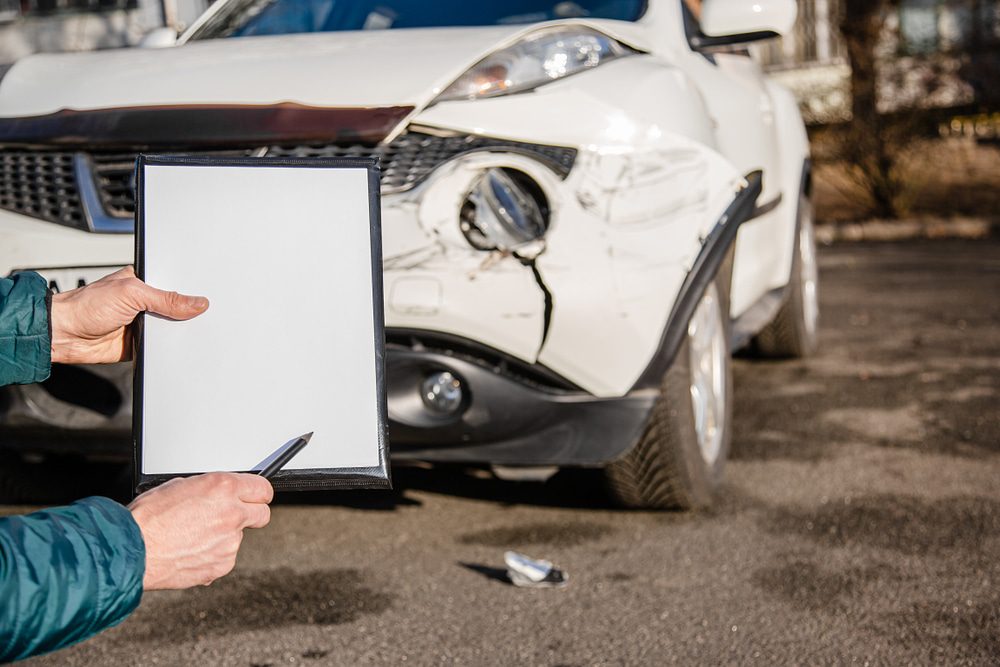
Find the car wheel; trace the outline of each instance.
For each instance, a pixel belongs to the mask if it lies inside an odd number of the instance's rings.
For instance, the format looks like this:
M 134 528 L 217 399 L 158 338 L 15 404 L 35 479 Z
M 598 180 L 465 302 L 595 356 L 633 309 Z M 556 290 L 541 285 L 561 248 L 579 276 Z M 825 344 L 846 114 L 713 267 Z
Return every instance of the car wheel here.
M 775 318 L 756 336 L 753 349 L 762 356 L 776 358 L 800 358 L 807 357 L 814 353 L 817 347 L 819 315 L 818 290 L 818 270 L 815 235 L 811 202 L 804 194 L 801 199 L 798 228 L 790 282 L 785 301 Z
M 644 432 L 637 445 L 623 457 L 604 469 L 612 496 L 625 507 L 652 509 L 692 509 L 708 506 L 720 481 L 729 446 L 732 415 L 732 380 L 729 345 L 728 293 L 718 286 L 724 282 L 717 280 L 705 292 L 688 324 L 688 333 L 662 383 L 659 397 L 652 410 Z

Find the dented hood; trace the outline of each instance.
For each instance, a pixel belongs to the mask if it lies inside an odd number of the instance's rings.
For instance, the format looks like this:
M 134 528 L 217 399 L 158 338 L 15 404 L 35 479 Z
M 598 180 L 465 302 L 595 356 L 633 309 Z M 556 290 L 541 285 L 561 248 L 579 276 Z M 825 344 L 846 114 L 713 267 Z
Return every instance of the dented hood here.
M 527 26 L 483 27 L 329 33 L 213 40 L 162 49 L 125 49 L 79 54 L 45 54 L 28 57 L 17 63 L 0 82 L 0 117 L 48 115 L 62 110 L 193 105 L 264 105 L 287 103 L 319 107 L 422 106 L 484 55 L 533 27 Z

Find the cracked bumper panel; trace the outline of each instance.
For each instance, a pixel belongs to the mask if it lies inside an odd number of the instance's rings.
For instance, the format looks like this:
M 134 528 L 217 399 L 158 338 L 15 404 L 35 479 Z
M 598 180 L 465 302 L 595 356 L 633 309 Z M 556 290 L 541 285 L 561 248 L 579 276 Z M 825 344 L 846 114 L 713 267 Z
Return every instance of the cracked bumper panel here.
M 610 63 L 567 81 L 552 83 L 529 95 L 514 95 L 485 100 L 439 103 L 422 112 L 413 122 L 426 126 L 571 147 L 578 151 L 572 172 L 562 181 L 538 162 L 514 160 L 520 156 L 492 155 L 489 166 L 519 168 L 539 183 L 549 202 L 551 218 L 543 249 L 534 256 L 539 279 L 552 297 L 552 311 L 545 343 L 522 359 L 539 363 L 598 397 L 625 396 L 655 355 L 676 296 L 709 231 L 733 199 L 743 176 L 715 150 L 710 118 L 697 90 L 685 79 L 651 57 L 636 57 Z M 439 230 L 458 229 L 453 217 L 463 191 L 458 188 L 431 206 L 451 217 Z M 467 311 L 489 313 L 488 300 L 463 304 Z M 482 168 L 461 161 L 455 169 Z
M 445 332 L 481 342 L 529 363 L 539 363 L 600 398 L 626 395 L 655 353 L 677 293 L 700 248 L 702 239 L 732 199 L 737 181 L 728 165 L 712 151 L 680 137 L 663 138 L 650 148 L 615 153 L 600 147 L 580 148 L 575 168 L 565 181 L 539 161 L 517 154 L 495 153 L 468 156 L 442 167 L 426 184 L 410 193 L 383 199 L 383 218 L 387 326 Z M 483 252 L 472 247 L 459 230 L 458 213 L 468 191 L 485 170 L 498 167 L 519 170 L 534 180 L 545 194 L 552 218 L 542 245 L 531 250 L 537 274 L 522 259 L 499 252 Z M 551 311 L 546 319 L 546 293 L 551 294 Z
M 622 153 L 584 152 L 566 185 L 568 190 L 558 221 L 553 221 L 545 252 L 537 260 L 538 269 L 553 296 L 554 308 L 548 338 L 537 361 L 598 396 L 623 396 L 634 384 L 657 351 L 676 297 L 710 229 L 731 201 L 739 179 L 718 155 L 685 139 L 663 137 L 657 146 Z
M 527 363 L 534 363 L 542 343 L 545 327 L 545 297 L 530 267 L 513 257 L 474 250 L 459 229 L 459 212 L 469 190 L 482 171 L 492 166 L 517 166 L 543 173 L 558 182 L 559 178 L 540 162 L 515 154 L 489 153 L 469 155 L 442 166 L 427 182 L 410 192 L 383 197 L 383 244 L 386 326 L 453 334 L 505 352 Z
M 450 239 L 448 232 L 438 227 L 453 227 L 458 235 L 458 211 L 462 200 L 449 206 L 455 217 L 438 219 L 413 197 L 388 197 L 383 200 L 382 217 L 386 326 L 391 328 L 414 329 L 447 333 L 478 341 L 529 363 L 536 360 L 544 328 L 545 301 L 529 268 L 509 257 L 484 267 L 487 255 L 473 250 L 463 238 Z

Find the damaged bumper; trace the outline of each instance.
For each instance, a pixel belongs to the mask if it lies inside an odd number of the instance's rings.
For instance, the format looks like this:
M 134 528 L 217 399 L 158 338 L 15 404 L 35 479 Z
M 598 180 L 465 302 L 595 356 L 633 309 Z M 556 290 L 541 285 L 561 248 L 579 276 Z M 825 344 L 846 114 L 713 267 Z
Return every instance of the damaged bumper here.
M 391 441 L 395 460 L 478 462 L 509 465 L 600 465 L 620 457 L 638 440 L 656 396 L 656 390 L 639 391 L 619 398 L 599 398 L 572 387 L 559 379 L 468 341 L 448 341 L 396 335 L 387 352 L 388 402 Z M 453 410 L 438 410 L 426 396 L 427 380 L 443 373 L 452 381 L 455 395 Z
M 572 171 L 563 175 L 532 155 L 501 151 L 468 154 L 446 163 L 413 191 L 383 196 L 384 272 L 387 326 L 457 336 L 503 352 L 526 364 L 546 366 L 594 397 L 626 397 L 656 353 L 674 301 L 713 226 L 733 197 L 737 179 L 711 152 L 679 139 L 664 147 L 620 152 L 580 145 Z M 485 175 L 498 171 L 515 174 L 537 198 L 537 208 L 547 213 L 546 232 L 536 240 L 510 248 L 484 249 L 468 236 L 460 222 Z
M 627 451 L 640 435 L 655 397 L 655 391 L 639 391 L 620 398 L 596 398 L 540 367 L 523 364 L 505 354 L 470 341 L 422 335 L 416 332 L 390 331 L 387 352 L 387 378 L 392 454 L 394 460 L 410 460 L 529 465 L 596 465 L 611 461 Z M 121 364 L 109 367 L 57 367 L 53 378 L 41 385 L 0 388 L 0 438 L 5 448 L 36 452 L 72 452 L 100 458 L 127 460 L 131 455 L 131 365 Z M 422 398 L 427 379 L 447 372 L 460 392 L 453 411 L 436 410 Z

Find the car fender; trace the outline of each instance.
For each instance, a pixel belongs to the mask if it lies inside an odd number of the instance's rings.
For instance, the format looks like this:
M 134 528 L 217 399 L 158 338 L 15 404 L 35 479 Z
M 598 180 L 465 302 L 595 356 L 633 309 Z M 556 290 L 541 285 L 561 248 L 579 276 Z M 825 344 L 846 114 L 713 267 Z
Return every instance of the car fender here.
M 767 89 L 773 101 L 776 125 L 781 131 L 779 138 L 779 151 L 781 188 L 783 193 L 782 232 L 775 242 L 778 246 L 769 283 L 771 289 L 780 289 L 787 285 L 790 279 L 799 208 L 799 197 L 808 186 L 808 165 L 810 157 L 809 141 L 797 102 L 790 90 L 768 79 Z

